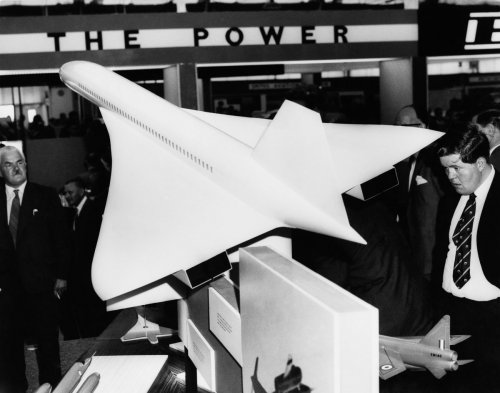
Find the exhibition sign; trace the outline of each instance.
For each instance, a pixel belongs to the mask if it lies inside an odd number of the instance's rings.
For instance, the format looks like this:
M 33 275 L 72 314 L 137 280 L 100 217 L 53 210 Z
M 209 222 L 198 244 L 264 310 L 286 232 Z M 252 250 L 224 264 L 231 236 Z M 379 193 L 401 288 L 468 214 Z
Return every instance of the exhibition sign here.
M 420 54 L 425 56 L 477 55 L 482 54 L 497 54 L 500 47 L 500 13 L 493 7 L 460 7 L 445 6 L 441 7 L 425 7 L 419 10 L 420 40 L 419 38 Z
M 232 12 L 171 14 L 76 15 L 37 17 L 0 17 L 0 63 L 3 69 L 57 68 L 67 61 L 77 59 L 94 61 L 107 66 L 155 65 L 185 62 L 204 63 L 208 62 L 320 60 L 333 59 L 399 57 L 415 56 L 417 52 L 418 33 L 417 12 L 404 10 L 370 10 L 366 11 L 300 11 Z

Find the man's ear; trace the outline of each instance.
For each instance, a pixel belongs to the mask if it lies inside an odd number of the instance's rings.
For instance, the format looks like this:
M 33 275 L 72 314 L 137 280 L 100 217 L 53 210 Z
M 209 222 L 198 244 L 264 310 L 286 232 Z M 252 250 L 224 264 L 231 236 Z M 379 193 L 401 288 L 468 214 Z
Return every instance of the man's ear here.
M 476 165 L 479 170 L 482 171 L 484 170 L 487 165 L 487 162 L 485 158 L 483 157 L 479 157 L 476 161 Z
M 492 124 L 491 123 L 492 131 L 492 135 L 493 135 L 497 134 L 497 137 L 500 133 L 500 129 Z

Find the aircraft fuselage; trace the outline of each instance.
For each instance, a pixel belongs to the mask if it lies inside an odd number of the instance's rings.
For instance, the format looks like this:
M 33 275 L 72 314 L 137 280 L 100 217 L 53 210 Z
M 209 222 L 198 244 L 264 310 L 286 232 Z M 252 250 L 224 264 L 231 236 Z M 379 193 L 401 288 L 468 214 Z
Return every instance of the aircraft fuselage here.
M 411 340 L 380 335 L 380 346 L 398 352 L 407 367 L 426 368 L 426 369 L 435 368 L 443 369 L 447 371 L 454 371 L 458 369 L 458 356 L 455 351 L 448 349 L 441 349 L 438 347 L 424 344 Z

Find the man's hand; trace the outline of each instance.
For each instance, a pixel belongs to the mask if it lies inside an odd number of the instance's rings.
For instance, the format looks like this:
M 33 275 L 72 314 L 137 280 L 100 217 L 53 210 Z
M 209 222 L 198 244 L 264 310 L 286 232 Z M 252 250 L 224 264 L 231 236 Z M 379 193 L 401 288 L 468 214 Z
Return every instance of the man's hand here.
M 60 279 L 56 279 L 56 281 L 54 287 L 54 295 L 59 299 L 61 299 L 62 294 L 66 291 L 67 287 L 67 280 Z

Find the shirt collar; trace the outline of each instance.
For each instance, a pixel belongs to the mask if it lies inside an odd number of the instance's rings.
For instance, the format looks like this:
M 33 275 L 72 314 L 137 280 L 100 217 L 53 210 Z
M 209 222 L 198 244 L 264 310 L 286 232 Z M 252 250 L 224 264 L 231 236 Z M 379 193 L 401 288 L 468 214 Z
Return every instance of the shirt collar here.
M 474 193 L 477 197 L 482 198 L 486 198 L 486 196 L 489 190 L 493 180 L 495 173 L 495 171 L 493 167 L 492 167 L 491 171 L 488 176 L 482 184 L 478 187 Z
M 17 187 L 12 187 L 6 184 L 5 183 L 5 187 L 7 195 L 14 195 L 14 190 L 19 190 L 20 197 L 21 199 L 25 189 L 27 182 L 26 180 L 24 183 Z
M 494 150 L 498 149 L 500 146 L 500 144 L 498 144 L 496 145 L 491 148 L 490 149 L 490 155 L 492 154 Z
M 77 214 L 79 215 L 84 205 L 87 200 L 87 196 L 84 196 L 81 200 L 79 204 L 78 204 L 76 208 L 77 210 Z

